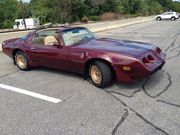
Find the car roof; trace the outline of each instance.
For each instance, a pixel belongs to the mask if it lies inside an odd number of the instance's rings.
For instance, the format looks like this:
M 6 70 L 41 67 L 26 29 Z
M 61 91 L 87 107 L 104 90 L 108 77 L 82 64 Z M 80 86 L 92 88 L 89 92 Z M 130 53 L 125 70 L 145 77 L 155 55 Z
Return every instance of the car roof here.
M 39 29 L 35 31 L 38 32 L 48 30 L 54 30 L 61 31 L 68 30 L 81 28 L 85 28 L 86 27 L 76 26 L 77 27 L 71 26 L 62 26 L 58 27 L 46 28 Z
M 177 12 L 173 12 L 169 11 L 170 12 L 163 12 L 166 13 L 175 13 Z

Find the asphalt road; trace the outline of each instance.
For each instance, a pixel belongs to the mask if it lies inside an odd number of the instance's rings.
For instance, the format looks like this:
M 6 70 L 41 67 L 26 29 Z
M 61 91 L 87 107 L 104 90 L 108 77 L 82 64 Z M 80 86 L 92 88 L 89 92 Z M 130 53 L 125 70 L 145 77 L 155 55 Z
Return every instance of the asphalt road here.
M 112 86 L 105 89 L 99 89 L 93 86 L 90 82 L 75 74 L 61 72 L 42 68 L 32 70 L 28 72 L 21 71 L 13 64 L 11 59 L 0 53 L 0 127 L 0 134 L 3 135 L 111 135 L 109 134 L 118 135 L 180 135 L 180 61 L 180 20 L 174 22 L 170 21 L 163 21 L 159 22 L 153 21 L 137 24 L 121 28 L 95 33 L 99 36 L 141 41 L 153 43 L 160 47 L 166 52 L 167 56 L 166 64 L 163 69 L 148 78 L 139 81 L 133 84 L 115 84 Z M 55 98 L 60 101 L 56 103 L 9 90 L 2 88 L 2 85 L 13 86 L 13 89 L 17 88 Z

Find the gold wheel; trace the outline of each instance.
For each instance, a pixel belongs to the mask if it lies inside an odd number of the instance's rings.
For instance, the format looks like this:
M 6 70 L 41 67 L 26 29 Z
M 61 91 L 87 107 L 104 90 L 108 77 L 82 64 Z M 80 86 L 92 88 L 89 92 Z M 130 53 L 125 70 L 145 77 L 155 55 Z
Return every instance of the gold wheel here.
M 18 54 L 16 58 L 16 62 L 19 67 L 23 69 L 25 69 L 27 67 L 27 63 L 26 59 L 22 54 Z
M 100 69 L 95 65 L 93 65 L 90 70 L 92 80 L 97 84 L 100 85 L 102 81 L 102 75 Z

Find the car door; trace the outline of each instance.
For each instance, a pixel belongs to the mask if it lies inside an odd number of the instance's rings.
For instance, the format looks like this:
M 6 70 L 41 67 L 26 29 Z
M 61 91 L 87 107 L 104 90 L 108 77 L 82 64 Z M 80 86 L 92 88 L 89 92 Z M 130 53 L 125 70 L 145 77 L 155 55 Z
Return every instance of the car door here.
M 170 19 L 172 14 L 169 12 L 167 12 L 164 17 L 164 19 Z
M 162 19 L 167 19 L 168 17 L 168 12 L 167 12 L 163 14 L 162 15 Z
M 49 36 L 55 36 L 55 34 L 59 34 L 60 33 L 55 33 L 58 31 L 54 29 L 52 30 L 46 30 L 37 32 L 32 42 L 31 47 L 31 56 L 32 60 L 40 66 L 44 67 L 57 69 L 64 70 L 68 70 L 69 68 L 69 59 L 68 48 L 64 46 L 60 46 L 51 44 L 44 44 L 44 39 Z
M 93 34 L 86 29 L 84 28 L 78 28 L 74 29 L 71 29 L 67 30 L 62 33 L 62 36 L 64 40 L 64 44 L 69 48 L 69 54 L 71 71 L 73 72 L 80 73 L 80 74 L 84 73 L 85 67 L 85 63 L 88 58 L 87 59 L 88 54 L 86 49 L 84 47 L 84 49 L 80 46 L 82 45 L 86 42 L 87 42 L 95 38 Z

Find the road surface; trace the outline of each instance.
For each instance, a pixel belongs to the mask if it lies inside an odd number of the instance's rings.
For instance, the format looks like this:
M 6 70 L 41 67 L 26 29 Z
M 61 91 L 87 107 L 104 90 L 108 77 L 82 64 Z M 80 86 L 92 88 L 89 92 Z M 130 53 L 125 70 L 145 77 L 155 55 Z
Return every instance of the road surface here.
M 164 21 L 158 22 L 154 21 L 146 22 L 129 26 L 96 33 L 99 37 L 109 37 L 119 39 L 123 39 L 141 41 L 152 43 L 162 48 L 167 53 L 167 61 L 163 69 L 154 74 L 148 78 L 139 81 L 133 84 L 115 84 L 112 86 L 105 89 L 100 89 L 93 86 L 90 82 L 75 74 L 41 68 L 32 70 L 28 72 L 20 71 L 13 63 L 11 59 L 0 53 L 0 124 L 0 129 L 1 135 L 10 135 L 14 134 L 21 135 L 84 135 L 141 135 L 180 135 L 180 61 L 180 20 L 177 21 Z M 42 98 L 46 95 L 45 99 Z

